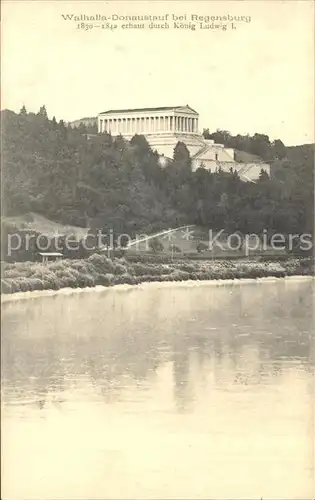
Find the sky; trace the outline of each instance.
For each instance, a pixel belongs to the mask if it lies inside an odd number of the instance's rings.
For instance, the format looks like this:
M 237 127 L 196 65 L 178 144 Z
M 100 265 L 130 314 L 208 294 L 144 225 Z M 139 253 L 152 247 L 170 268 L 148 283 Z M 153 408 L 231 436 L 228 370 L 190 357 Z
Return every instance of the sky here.
M 200 113 L 199 128 L 229 130 L 232 134 L 265 133 L 272 139 L 280 138 L 287 146 L 314 142 L 314 4 L 312 0 L 192 1 L 124 1 L 114 0 L 109 2 L 48 0 L 36 1 L 3 0 L 2 5 L 2 19 L 1 108 L 18 112 L 24 103 L 28 111 L 36 112 L 45 103 L 49 117 L 69 121 L 97 114 L 108 109 L 189 105 Z M 169 29 L 122 29 L 123 21 L 118 21 L 118 28 L 113 30 L 98 28 L 87 30 L 77 28 L 79 22 L 63 20 L 62 14 L 118 16 L 139 15 L 168 15 Z M 247 16 L 247 21 L 235 22 L 236 29 L 211 29 L 201 29 L 198 21 L 196 30 L 190 30 L 191 16 Z M 186 15 L 187 28 L 173 27 L 173 16 Z

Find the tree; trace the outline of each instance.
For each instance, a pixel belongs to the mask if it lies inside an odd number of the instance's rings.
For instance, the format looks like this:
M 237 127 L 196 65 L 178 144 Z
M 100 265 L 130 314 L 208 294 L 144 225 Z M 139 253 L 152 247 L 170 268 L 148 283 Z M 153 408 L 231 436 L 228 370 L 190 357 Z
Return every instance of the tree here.
M 269 181 L 269 176 L 265 169 L 262 168 L 260 172 L 258 182 L 262 182 Z
M 26 116 L 27 115 L 27 111 L 25 105 L 23 105 L 20 111 L 20 115 Z
M 273 153 L 273 155 L 274 159 L 279 160 L 281 160 L 285 158 L 286 156 L 286 148 L 282 141 L 278 139 L 272 143 Z
M 252 139 L 251 152 L 254 154 L 259 156 L 266 161 L 272 160 L 271 147 L 270 141 L 268 135 L 255 133 Z

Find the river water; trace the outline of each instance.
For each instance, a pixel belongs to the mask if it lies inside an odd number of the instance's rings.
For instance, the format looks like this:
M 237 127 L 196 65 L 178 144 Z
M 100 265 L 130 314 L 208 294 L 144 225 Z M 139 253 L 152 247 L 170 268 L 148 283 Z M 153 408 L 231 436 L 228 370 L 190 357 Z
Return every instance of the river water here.
M 61 292 L 46 296 L 27 295 L 26 300 L 12 299 L 2 305 L 2 499 L 23 499 L 216 499 L 312 499 L 314 495 L 314 384 L 313 301 L 314 281 L 305 277 L 257 282 L 157 284 L 75 292 Z

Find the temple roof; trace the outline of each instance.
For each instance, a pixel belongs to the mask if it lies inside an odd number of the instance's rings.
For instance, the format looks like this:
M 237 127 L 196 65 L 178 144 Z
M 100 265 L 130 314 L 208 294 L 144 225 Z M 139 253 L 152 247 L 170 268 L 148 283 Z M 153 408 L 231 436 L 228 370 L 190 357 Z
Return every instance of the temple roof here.
M 191 111 L 197 114 L 199 114 L 195 110 L 188 105 L 183 105 L 185 106 L 175 106 L 161 107 L 143 108 L 123 109 L 108 110 L 101 113 L 99 114 L 116 114 L 121 113 L 144 112 L 164 111 L 177 110 L 187 108 Z

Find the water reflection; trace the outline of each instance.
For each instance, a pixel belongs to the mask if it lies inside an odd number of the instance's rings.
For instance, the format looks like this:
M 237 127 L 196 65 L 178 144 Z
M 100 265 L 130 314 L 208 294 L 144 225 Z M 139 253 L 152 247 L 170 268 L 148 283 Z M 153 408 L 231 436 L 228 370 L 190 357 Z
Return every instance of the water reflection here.
M 87 485 L 84 473 L 78 487 L 72 483 L 70 497 L 117 498 L 184 498 L 186 494 L 192 498 L 233 498 L 261 496 L 272 498 L 285 497 L 281 478 L 298 469 L 300 476 L 291 486 L 293 498 L 302 498 L 312 485 L 307 467 L 311 467 L 311 451 L 306 443 L 306 429 L 311 418 L 312 376 L 314 365 L 313 318 L 313 281 L 277 280 L 277 283 L 185 286 L 142 287 L 128 290 L 113 290 L 47 297 L 6 303 L 3 308 L 2 379 L 4 418 L 17 429 L 21 418 L 26 422 L 37 422 L 43 417 L 56 433 L 63 433 L 67 424 L 71 435 L 78 419 L 83 418 L 86 438 L 75 438 L 75 446 L 82 446 L 87 459 L 94 461 L 95 486 Z M 33 498 L 46 498 L 53 487 L 48 479 L 41 485 L 34 479 L 24 479 L 24 489 Z M 108 443 L 112 440 L 122 462 L 110 461 Z M 112 478 L 106 487 L 101 471 L 105 461 L 112 472 Z M 163 451 L 163 446 L 172 447 L 175 457 L 171 466 Z M 248 486 L 244 475 L 246 468 L 252 468 L 253 484 Z M 134 445 L 139 451 L 139 463 L 129 462 Z M 65 490 L 59 477 L 59 490 L 54 491 L 55 498 L 64 498 Z M 16 446 L 16 458 L 27 451 L 20 441 Z M 218 468 L 222 466 L 231 479 L 229 487 Z M 152 442 L 150 454 L 137 438 Z M 199 478 L 198 485 L 187 482 L 192 473 Z M 269 468 L 260 464 L 261 456 L 273 465 Z M 125 490 L 119 478 L 122 474 L 126 477 Z M 288 449 L 294 438 L 294 457 Z M 266 448 L 261 448 L 260 439 L 266 440 Z M 36 442 L 37 427 L 31 427 Z M 72 443 L 65 451 L 71 457 Z M 129 445 L 133 435 L 138 444 Z M 57 421 L 55 411 L 62 419 Z

